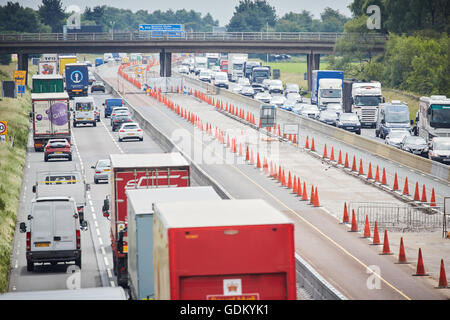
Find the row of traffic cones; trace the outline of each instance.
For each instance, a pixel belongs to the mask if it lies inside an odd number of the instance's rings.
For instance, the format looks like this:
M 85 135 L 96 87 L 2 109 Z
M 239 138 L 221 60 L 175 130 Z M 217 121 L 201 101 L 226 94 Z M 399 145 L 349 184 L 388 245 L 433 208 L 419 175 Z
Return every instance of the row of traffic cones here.
M 428 275 L 425 271 L 422 255 L 421 248 L 419 248 L 417 265 L 416 272 L 413 276 L 424 276 Z M 443 259 L 441 259 L 440 274 L 439 279 L 438 288 L 447 288 L 448 286 L 444 265 Z M 409 264 L 406 257 L 403 239 L 401 236 L 400 241 L 400 245 L 398 259 L 396 263 L 399 264 Z M 383 248 L 380 255 L 393 255 L 390 249 L 387 230 L 385 228 L 384 233 Z M 373 238 L 372 245 L 381 245 L 379 236 L 378 231 L 377 221 L 375 219 L 374 225 Z M 368 216 L 366 214 L 364 228 L 364 232 L 362 238 L 370 238 L 371 234 Z M 348 232 L 358 232 L 358 227 L 354 210 L 352 210 L 352 215 L 351 228 Z M 349 223 L 348 211 L 346 203 L 344 203 L 344 210 L 342 223 Z

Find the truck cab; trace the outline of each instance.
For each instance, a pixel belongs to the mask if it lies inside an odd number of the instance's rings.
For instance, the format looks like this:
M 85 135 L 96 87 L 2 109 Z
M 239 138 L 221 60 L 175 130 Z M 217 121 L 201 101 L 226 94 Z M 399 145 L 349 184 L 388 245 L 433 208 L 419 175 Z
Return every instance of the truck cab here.
M 318 96 L 318 102 L 317 104 L 320 110 L 325 110 L 328 103 L 333 103 L 342 104 L 342 79 L 319 79 Z
M 251 78 L 251 82 L 260 84 L 266 79 L 270 79 L 271 75 L 271 70 L 269 66 L 262 66 L 260 67 L 253 67 L 252 70 Z
M 429 142 L 435 137 L 450 137 L 450 99 L 442 95 L 433 95 L 430 97 L 420 97 L 419 110 L 417 115 L 418 121 L 416 119 L 417 130 L 419 135 Z
M 379 82 L 359 83 L 355 82 L 352 86 L 352 112 L 356 113 L 360 119 L 361 125 L 366 126 L 375 127 L 376 125 L 379 104 L 385 101 L 381 93 L 381 83 Z
M 397 100 L 393 100 L 388 103 L 384 103 L 380 104 L 378 111 L 375 133 L 376 137 L 380 137 L 384 140 L 391 130 L 401 130 L 410 131 L 412 122 L 410 119 L 408 103 Z
M 73 108 L 72 106 L 73 114 L 73 127 L 75 127 L 79 124 L 90 124 L 95 127 L 96 127 L 95 107 L 95 103 L 93 97 L 75 97 L 73 101 Z

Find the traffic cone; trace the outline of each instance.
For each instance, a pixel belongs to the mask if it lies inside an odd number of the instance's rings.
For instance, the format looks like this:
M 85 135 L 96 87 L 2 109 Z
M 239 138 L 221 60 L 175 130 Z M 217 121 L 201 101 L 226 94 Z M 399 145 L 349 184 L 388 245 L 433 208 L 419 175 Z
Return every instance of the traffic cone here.
M 398 186 L 397 173 L 395 173 L 394 183 L 393 187 L 393 191 L 397 191 L 399 188 Z
M 409 195 L 409 190 L 408 179 L 406 176 L 405 180 L 403 192 L 403 195 Z
M 362 175 L 364 174 L 363 167 L 362 159 L 360 159 L 360 163 L 359 168 L 358 175 Z
M 285 172 L 283 168 L 282 173 L 282 179 L 281 183 L 283 187 L 286 187 L 286 183 Z
M 303 189 L 302 198 L 303 201 L 307 201 L 308 200 L 306 188 L 306 184 L 304 181 L 303 185 Z
M 309 149 L 309 137 L 307 136 L 306 138 L 305 149 Z
M 347 208 L 346 202 L 344 203 L 344 207 L 343 218 L 342 223 L 349 223 L 348 209 Z
M 389 242 L 388 237 L 387 231 L 385 228 L 384 237 L 383 245 L 383 249 L 382 253 L 379 254 L 381 255 L 390 255 L 394 254 L 390 252 Z
M 374 226 L 374 234 L 373 241 L 371 245 L 380 245 L 380 243 L 381 245 L 378 231 L 377 222 L 375 219 Z
M 315 195 L 314 194 L 314 187 L 312 184 L 311 188 L 310 199 L 310 203 L 308 204 L 313 205 Z
M 440 272 L 438 287 L 439 288 L 446 288 L 448 287 L 448 283 L 447 280 L 444 266 L 444 262 L 443 259 L 441 259 Z
M 423 183 L 422 194 L 421 202 L 427 202 L 427 199 L 425 186 Z
M 257 168 L 261 168 L 261 164 L 259 155 L 259 151 L 257 154 Z
M 419 186 L 417 181 L 416 184 L 414 197 L 414 201 L 420 201 L 419 192 Z
M 281 165 L 279 165 L 278 170 L 278 180 L 281 184 L 282 180 L 282 176 Z
M 301 197 L 300 196 L 302 195 L 302 191 L 300 178 L 297 178 L 297 196 Z
M 314 201 L 313 203 L 314 207 L 320 207 L 319 199 L 318 194 L 318 190 L 316 186 L 314 194 Z
M 432 190 L 430 202 L 430 206 L 432 207 L 436 207 L 435 192 L 433 187 Z
M 297 137 L 296 139 L 297 135 L 295 135 L 297 134 L 293 135 L 293 143 L 296 144 L 297 144 Z
M 293 186 L 292 190 L 293 188 L 292 192 L 295 194 L 297 194 L 297 178 L 294 174 L 293 182 Z
M 399 255 L 398 259 L 397 264 L 408 264 L 406 257 L 405 252 L 403 241 L 403 237 L 401 237 L 400 242 Z
M 425 273 L 425 272 L 422 255 L 421 248 L 419 248 L 418 259 L 416 273 L 417 274 L 413 274 L 413 276 L 426 276 L 429 275 Z
M 379 170 L 379 166 L 377 164 L 375 178 L 375 182 L 380 182 Z
M 246 152 L 246 159 L 244 160 L 249 161 L 249 148 L 247 145 Z
M 334 147 L 332 146 L 331 154 L 330 157 L 330 161 L 335 161 L 334 154 Z
M 387 185 L 386 176 L 385 168 L 383 168 L 382 182 L 381 180 L 382 185 Z
M 355 155 L 353 158 L 352 167 L 351 171 L 353 171 L 351 172 L 357 171 L 356 164 Z
M 346 153 L 345 159 L 344 168 L 349 168 L 348 155 L 348 153 Z
M 254 159 L 253 152 L 251 149 L 250 154 L 250 164 L 253 165 L 254 165 Z
M 368 215 L 366 215 L 365 222 L 364 233 L 363 238 L 370 238 L 371 235 L 369 222 L 368 217 Z
M 270 164 L 269 177 L 273 177 L 274 173 L 273 172 L 273 164 L 271 160 Z
M 263 163 L 262 167 L 265 174 L 267 175 L 269 174 L 268 163 L 266 157 L 265 158 L 264 156 Z
M 243 156 L 242 145 L 243 144 L 239 143 L 239 156 Z
M 292 189 L 292 180 L 291 173 L 289 170 L 288 179 L 287 188 L 290 189 Z
M 311 149 L 311 151 L 317 151 L 315 149 L 314 138 L 312 138 Z
M 327 148 L 325 143 L 324 147 L 323 156 L 324 159 L 328 158 L 327 153 Z
M 355 213 L 353 209 L 352 210 L 352 215 L 351 230 L 348 231 L 351 232 L 358 232 L 358 227 L 357 225 Z
M 341 150 L 339 150 L 338 163 L 336 164 L 341 165 L 342 165 L 342 154 Z
M 367 179 L 373 180 L 372 169 L 371 163 L 369 162 L 368 174 Z

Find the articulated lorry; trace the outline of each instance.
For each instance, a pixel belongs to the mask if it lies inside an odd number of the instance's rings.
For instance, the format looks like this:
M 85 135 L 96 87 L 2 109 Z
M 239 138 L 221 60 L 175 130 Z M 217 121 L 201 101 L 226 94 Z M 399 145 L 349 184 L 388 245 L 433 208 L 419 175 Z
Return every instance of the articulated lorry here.
M 430 141 L 435 137 L 450 137 L 450 99 L 445 96 L 439 95 L 434 95 L 430 97 L 421 97 L 419 104 L 418 119 L 416 119 L 416 124 L 418 131 L 418 135 L 422 136 L 425 140 Z
M 271 77 L 271 67 L 269 66 L 261 66 L 257 67 L 253 67 L 250 79 L 251 82 L 254 83 L 262 84 L 263 80 L 272 78 Z
M 64 80 L 62 76 L 58 74 L 40 74 L 32 76 L 32 93 L 51 93 L 64 92 Z
M 68 94 L 70 99 L 76 96 L 88 96 L 89 78 L 89 72 L 88 67 L 86 63 L 71 63 L 65 65 L 65 80 L 66 90 Z
M 317 105 L 319 109 L 323 110 L 326 109 L 326 105 L 329 103 L 334 103 L 343 104 L 342 95 L 344 75 L 344 71 L 328 70 L 313 70 L 312 75 L 311 103 Z
M 50 93 L 31 93 L 32 107 L 32 111 L 30 115 L 33 123 L 33 138 L 35 151 L 43 151 L 45 145 L 49 139 L 58 138 L 65 138 L 70 142 L 71 138 L 69 104 L 69 97 L 67 92 L 54 92 Z
M 124 287 L 128 285 L 127 272 L 128 240 L 127 239 L 127 202 L 126 191 L 134 189 L 168 188 L 181 187 L 186 187 L 190 186 L 190 168 L 188 162 L 178 153 L 150 153 L 146 154 L 110 154 L 111 169 L 110 180 L 111 191 L 109 196 L 105 199 L 103 209 L 103 216 L 110 218 L 110 231 L 114 268 L 114 272 L 117 276 L 118 284 Z

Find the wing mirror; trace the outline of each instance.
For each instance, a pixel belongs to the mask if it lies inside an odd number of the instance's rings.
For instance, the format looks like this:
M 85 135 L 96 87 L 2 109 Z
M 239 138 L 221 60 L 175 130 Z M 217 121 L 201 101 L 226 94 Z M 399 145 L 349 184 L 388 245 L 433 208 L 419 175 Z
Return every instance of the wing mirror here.
M 20 231 L 21 233 L 25 233 L 27 230 L 26 224 L 25 222 L 21 222 L 19 226 Z
M 32 190 L 33 193 L 36 193 L 36 185 L 33 185 Z

